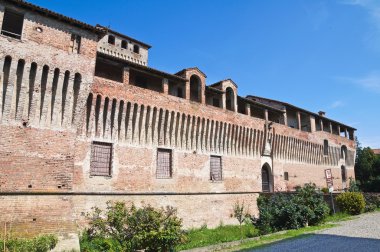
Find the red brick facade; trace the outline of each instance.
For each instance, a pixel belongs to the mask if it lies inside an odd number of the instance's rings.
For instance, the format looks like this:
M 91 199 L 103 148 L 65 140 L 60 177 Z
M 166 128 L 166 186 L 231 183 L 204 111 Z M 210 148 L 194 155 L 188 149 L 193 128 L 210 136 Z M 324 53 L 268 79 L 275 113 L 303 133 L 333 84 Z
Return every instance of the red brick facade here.
M 334 179 L 334 188 L 340 190 L 345 187 L 349 177 L 355 177 L 353 168 L 355 154 L 354 129 L 345 125 L 289 104 L 258 97 L 241 97 L 237 95 L 238 87 L 232 80 L 225 80 L 212 85 L 206 85 L 207 76 L 197 68 L 184 69 L 176 74 L 169 74 L 146 66 L 149 46 L 112 31 L 116 39 L 115 45 L 106 45 L 104 38 L 109 35 L 103 27 L 93 27 L 17 0 L 0 1 L 0 26 L 2 30 L 0 37 L 0 98 L 0 175 L 1 223 L 7 222 L 15 233 L 27 235 L 43 232 L 75 232 L 85 221 L 84 214 L 94 206 L 104 206 L 108 200 L 122 200 L 129 203 L 177 207 L 186 227 L 236 222 L 230 215 L 235 201 L 245 202 L 252 213 L 256 213 L 256 198 L 263 189 L 262 172 L 264 167 L 268 173 L 268 187 L 270 191 L 285 191 L 307 182 L 314 182 L 320 187 L 326 187 L 324 169 L 331 168 Z M 4 13 L 11 11 L 24 15 L 21 38 L 14 38 L 4 31 Z M 170 176 L 162 180 L 157 174 L 157 154 L 160 149 L 167 150 L 170 155 Z M 221 157 L 221 179 L 215 180 L 210 175 L 210 156 Z M 93 142 L 109 144 L 108 154 L 99 149 L 94 151 Z M 94 173 L 94 167 L 110 167 L 109 173 L 98 176 Z M 113 46 L 120 46 L 120 40 L 127 40 L 127 48 L 113 50 Z M 134 52 L 136 45 L 140 47 L 139 53 Z

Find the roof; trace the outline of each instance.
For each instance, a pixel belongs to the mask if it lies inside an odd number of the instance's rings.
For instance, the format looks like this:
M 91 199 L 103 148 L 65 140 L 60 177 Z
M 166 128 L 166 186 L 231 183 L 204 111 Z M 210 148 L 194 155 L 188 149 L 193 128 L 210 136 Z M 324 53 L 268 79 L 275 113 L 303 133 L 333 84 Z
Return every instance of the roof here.
M 196 70 L 200 72 L 205 78 L 207 78 L 206 74 L 203 72 L 197 67 L 189 67 L 191 68 L 186 68 L 179 71 L 180 72 L 175 73 L 175 75 L 179 75 L 186 71 L 191 70 Z
M 337 124 L 339 124 L 346 127 L 350 129 L 356 130 L 357 129 L 350 126 L 346 125 L 342 123 L 331 119 L 323 116 L 321 116 L 318 114 L 304 109 L 293 105 L 285 102 L 280 101 L 267 98 L 257 96 L 249 95 L 245 98 L 249 99 L 253 99 L 255 98 L 262 99 L 274 102 L 280 103 L 286 106 L 291 107 L 309 114 L 313 115 L 318 118 L 322 118 Z
M 141 70 L 143 71 L 147 71 L 155 74 L 160 75 L 169 79 L 173 79 L 186 82 L 187 81 L 185 78 L 175 75 L 158 70 L 147 66 L 142 65 L 129 61 L 110 55 L 100 52 L 98 52 L 96 53 L 104 58 L 112 59 L 111 60 L 120 62 L 129 66 L 135 69 Z
M 374 154 L 379 155 L 380 155 L 380 149 L 372 149 L 374 153 Z
M 103 34 L 104 32 L 96 27 L 94 26 L 80 21 L 63 15 L 52 11 L 48 9 L 38 6 L 22 0 L 6 0 L 6 2 L 11 3 L 12 3 L 18 6 L 38 13 L 58 20 L 63 21 L 80 28 L 94 32 L 98 34 Z
M 204 87 L 206 88 L 206 91 L 210 91 L 216 93 L 221 94 L 225 93 L 223 90 L 217 89 L 213 87 L 209 86 Z
M 225 79 L 217 82 L 210 85 L 211 86 L 213 87 L 218 85 L 224 82 L 228 81 L 232 83 L 237 89 L 238 86 L 237 85 L 232 79 L 228 78 L 229 79 Z
M 239 100 L 240 99 L 253 105 L 257 105 L 257 106 L 266 108 L 267 109 L 281 113 L 285 113 L 285 111 L 280 109 L 275 108 L 266 104 L 249 99 L 239 96 L 237 96 Z
M 109 32 L 114 34 L 116 35 L 132 41 L 136 43 L 138 43 L 148 48 L 148 49 L 152 47 L 152 46 L 138 40 L 128 36 L 120 33 L 107 27 L 105 27 L 99 24 L 98 24 L 95 26 L 99 29 L 105 30 L 105 32 Z

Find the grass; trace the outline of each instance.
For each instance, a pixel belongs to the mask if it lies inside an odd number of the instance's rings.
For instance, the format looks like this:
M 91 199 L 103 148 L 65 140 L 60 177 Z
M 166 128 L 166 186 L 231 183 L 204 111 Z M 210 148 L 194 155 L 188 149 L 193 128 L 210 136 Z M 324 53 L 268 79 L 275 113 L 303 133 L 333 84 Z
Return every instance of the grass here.
M 236 241 L 241 239 L 239 226 L 225 225 L 227 226 L 222 225 L 214 229 L 209 229 L 205 227 L 198 229 L 192 229 L 187 232 L 187 242 L 177 247 L 177 250 L 182 250 L 213 245 L 225 242 Z M 289 239 L 308 235 L 308 233 L 323 229 L 334 227 L 336 222 L 350 220 L 355 217 L 345 213 L 336 213 L 336 214 L 328 216 L 323 224 L 316 226 L 312 226 L 301 228 L 297 230 L 290 230 L 283 232 L 261 236 L 257 240 L 245 241 L 239 247 L 235 248 L 239 250 L 249 248 L 256 248 L 283 239 Z M 242 225 L 243 235 L 243 239 L 255 237 L 259 235 L 258 230 L 251 225 Z M 237 251 L 235 250 L 227 250 L 230 251 Z
M 237 225 L 222 225 L 218 227 L 213 229 L 205 227 L 198 229 L 192 229 L 187 232 L 187 242 L 177 247 L 177 250 L 182 250 L 200 247 L 217 244 L 224 242 L 236 241 L 241 239 L 240 231 L 240 227 Z M 242 225 L 242 239 L 258 236 L 258 230 L 251 225 L 247 224 L 248 225 Z
M 341 221 L 350 220 L 354 218 L 352 215 L 346 213 L 340 212 L 337 213 L 333 215 L 329 215 L 326 219 L 325 222 L 337 222 Z

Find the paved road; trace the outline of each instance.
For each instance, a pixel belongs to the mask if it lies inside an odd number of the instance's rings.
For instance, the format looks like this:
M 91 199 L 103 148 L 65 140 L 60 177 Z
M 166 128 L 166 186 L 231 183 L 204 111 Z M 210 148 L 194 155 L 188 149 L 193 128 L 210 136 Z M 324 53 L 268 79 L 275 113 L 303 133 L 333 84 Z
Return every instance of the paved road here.
M 325 252 L 336 251 L 340 252 L 363 251 L 369 252 L 370 251 L 380 251 L 380 212 L 374 212 L 376 213 L 365 214 L 356 219 L 339 223 L 340 226 L 325 230 L 303 238 L 281 241 L 269 246 L 253 251 L 284 251 L 299 252 L 303 251 L 312 252 L 322 251 Z

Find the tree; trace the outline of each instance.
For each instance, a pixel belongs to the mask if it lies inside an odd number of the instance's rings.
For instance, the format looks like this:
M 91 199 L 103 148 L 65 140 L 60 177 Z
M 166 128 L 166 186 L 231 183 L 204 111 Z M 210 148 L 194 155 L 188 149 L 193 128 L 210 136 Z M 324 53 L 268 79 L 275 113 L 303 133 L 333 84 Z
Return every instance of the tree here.
M 359 142 L 356 137 L 356 143 L 357 147 L 356 151 L 355 172 L 356 178 L 359 182 L 361 190 L 366 191 L 371 191 L 373 192 L 380 191 L 380 156 L 374 154 L 373 150 L 369 147 L 362 148 Z

